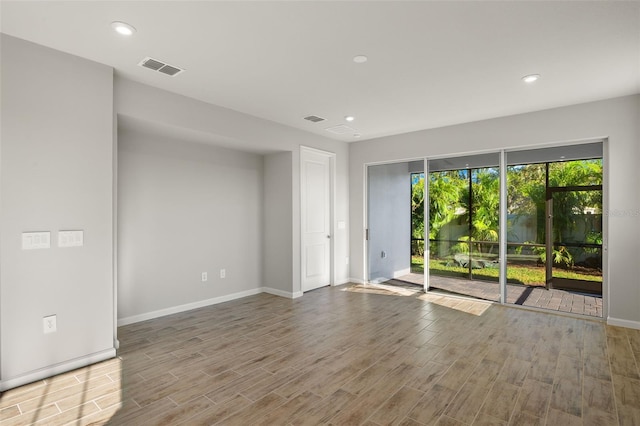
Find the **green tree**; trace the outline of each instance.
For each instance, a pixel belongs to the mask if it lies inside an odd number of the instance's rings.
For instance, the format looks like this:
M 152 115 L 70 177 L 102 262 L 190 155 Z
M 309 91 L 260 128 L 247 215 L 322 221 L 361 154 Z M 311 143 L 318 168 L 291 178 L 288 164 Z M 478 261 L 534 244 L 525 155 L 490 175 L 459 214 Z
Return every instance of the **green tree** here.
M 424 255 L 424 207 L 425 191 L 424 185 L 425 181 L 423 173 L 416 173 L 411 175 L 412 188 L 411 213 L 412 239 L 417 239 L 416 241 L 412 241 L 412 255 Z M 423 241 L 420 243 L 421 238 Z
M 471 217 L 472 241 L 497 241 L 499 233 L 499 173 L 497 169 L 490 168 L 474 170 L 472 174 L 472 202 Z M 483 245 L 477 244 L 476 248 L 479 252 L 483 252 Z M 489 245 L 489 250 L 493 250 L 494 245 Z
M 456 211 L 465 204 L 460 200 L 464 193 L 466 185 L 466 181 L 458 171 L 430 172 L 429 179 L 429 238 L 434 239 L 438 238 L 439 233 L 442 228 L 456 218 Z
M 510 166 L 507 172 L 509 213 L 514 216 L 512 225 L 525 220 L 524 226 L 536 226 L 536 243 L 545 244 L 546 222 L 546 164 L 537 164 Z M 595 215 L 586 214 L 586 212 L 602 213 L 602 191 L 566 191 L 568 192 L 553 192 L 553 242 L 569 242 L 576 239 L 584 242 L 601 241 L 601 234 L 599 226 L 594 226 L 597 221 Z M 602 159 L 582 160 L 549 163 L 549 187 L 576 187 L 602 184 Z M 554 263 L 570 266 L 583 249 L 559 246 L 553 248 Z M 581 238 L 575 235 L 580 220 L 585 235 Z M 543 247 L 534 250 L 539 253 L 543 262 L 546 257 Z

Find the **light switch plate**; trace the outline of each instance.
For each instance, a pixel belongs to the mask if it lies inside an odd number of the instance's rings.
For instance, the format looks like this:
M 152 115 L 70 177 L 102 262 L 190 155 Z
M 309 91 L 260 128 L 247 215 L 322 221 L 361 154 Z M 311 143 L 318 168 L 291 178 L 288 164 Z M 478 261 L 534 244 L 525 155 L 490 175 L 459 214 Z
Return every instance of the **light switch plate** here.
M 83 230 L 62 230 L 58 232 L 58 247 L 80 247 L 84 245 L 84 236 Z
M 46 231 L 47 232 L 26 232 L 22 233 L 22 249 L 25 250 L 42 249 L 46 249 L 50 248 L 50 232 Z

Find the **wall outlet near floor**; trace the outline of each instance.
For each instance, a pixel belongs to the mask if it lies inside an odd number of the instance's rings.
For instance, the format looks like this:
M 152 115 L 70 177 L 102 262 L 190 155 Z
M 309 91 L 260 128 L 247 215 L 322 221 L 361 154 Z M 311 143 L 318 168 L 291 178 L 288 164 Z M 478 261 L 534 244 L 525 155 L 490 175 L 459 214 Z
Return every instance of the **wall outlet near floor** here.
M 53 333 L 57 331 L 57 316 L 55 315 L 49 315 L 51 316 L 44 317 L 43 320 L 43 330 L 44 334 Z
M 201 275 L 201 278 L 202 282 L 206 282 L 208 279 L 208 274 L 207 272 L 203 272 Z
M 220 278 L 222 279 L 226 278 L 226 269 L 220 269 Z

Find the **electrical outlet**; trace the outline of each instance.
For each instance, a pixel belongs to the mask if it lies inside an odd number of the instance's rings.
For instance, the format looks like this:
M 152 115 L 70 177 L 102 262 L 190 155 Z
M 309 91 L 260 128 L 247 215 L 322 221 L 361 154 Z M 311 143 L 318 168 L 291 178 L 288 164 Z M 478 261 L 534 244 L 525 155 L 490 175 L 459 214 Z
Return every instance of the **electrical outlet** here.
M 201 278 L 202 282 L 206 282 L 208 279 L 208 274 L 207 272 L 203 272 L 201 276 Z
M 43 318 L 43 331 L 45 334 L 57 332 L 57 319 L 56 315 L 52 315 Z
M 349 265 L 349 257 L 346 257 L 345 261 L 346 265 Z
M 226 269 L 220 269 L 220 278 L 223 279 L 226 277 Z

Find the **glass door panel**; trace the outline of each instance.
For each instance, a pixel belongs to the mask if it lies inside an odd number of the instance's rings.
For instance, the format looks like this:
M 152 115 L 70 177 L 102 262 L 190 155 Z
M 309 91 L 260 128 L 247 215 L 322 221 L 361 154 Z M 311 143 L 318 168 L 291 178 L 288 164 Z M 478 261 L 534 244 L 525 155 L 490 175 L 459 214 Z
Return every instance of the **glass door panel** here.
M 552 207 L 552 213 L 550 218 L 552 233 L 552 241 L 547 251 L 552 255 L 546 258 L 547 270 L 551 272 L 550 277 L 550 283 L 553 288 L 601 296 L 602 292 L 602 189 L 574 189 L 570 188 L 550 188 L 550 200 Z
M 429 195 L 429 288 L 495 301 L 500 300 L 499 273 L 499 206 L 500 202 L 498 154 L 483 154 L 476 156 L 461 157 L 433 160 L 429 161 L 428 189 Z
M 560 161 L 532 164 L 509 165 L 507 171 L 507 273 L 506 302 L 515 304 L 598 317 L 602 317 L 602 159 Z

